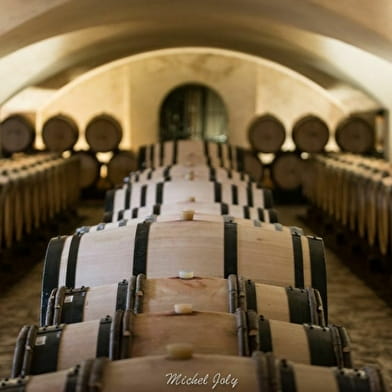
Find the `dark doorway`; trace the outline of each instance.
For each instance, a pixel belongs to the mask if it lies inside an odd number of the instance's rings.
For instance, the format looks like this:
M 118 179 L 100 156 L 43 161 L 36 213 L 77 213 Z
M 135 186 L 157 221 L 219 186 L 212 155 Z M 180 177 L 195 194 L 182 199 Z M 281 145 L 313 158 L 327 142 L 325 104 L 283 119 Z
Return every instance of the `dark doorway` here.
M 162 104 L 160 114 L 160 141 L 164 141 L 176 139 L 202 139 L 220 142 L 225 142 L 227 139 L 227 128 L 228 118 L 226 109 L 223 101 L 219 95 L 213 90 L 205 86 L 198 84 L 185 84 L 173 90 L 167 95 Z

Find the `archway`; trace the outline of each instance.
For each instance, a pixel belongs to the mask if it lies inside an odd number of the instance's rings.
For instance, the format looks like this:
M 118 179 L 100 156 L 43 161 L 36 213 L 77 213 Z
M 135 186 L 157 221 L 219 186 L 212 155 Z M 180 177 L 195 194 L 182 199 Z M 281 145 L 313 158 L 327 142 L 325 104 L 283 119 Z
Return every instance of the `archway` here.
M 226 107 L 221 97 L 213 90 L 205 85 L 190 83 L 178 87 L 171 91 L 165 98 L 161 106 L 160 113 L 160 126 L 159 133 L 160 141 L 179 139 L 202 139 L 220 142 L 225 142 L 227 139 L 228 115 Z

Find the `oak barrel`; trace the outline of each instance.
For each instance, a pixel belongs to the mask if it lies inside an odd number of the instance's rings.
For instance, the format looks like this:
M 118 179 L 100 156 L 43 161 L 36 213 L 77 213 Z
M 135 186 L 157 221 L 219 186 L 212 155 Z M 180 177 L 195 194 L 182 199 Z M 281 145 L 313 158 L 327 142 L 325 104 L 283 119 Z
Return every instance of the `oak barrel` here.
M 34 126 L 26 117 L 19 115 L 12 115 L 7 118 L 1 122 L 0 126 L 1 136 L 0 138 L 1 142 L 1 147 L 4 152 L 8 154 L 19 152 L 25 152 L 29 150 L 32 146 L 34 142 L 35 138 L 35 130 Z
M 115 283 L 127 276 L 144 274 L 149 278 L 173 277 L 181 270 L 192 270 L 196 276 L 227 277 L 231 274 L 238 274 L 250 277 L 257 282 L 282 286 L 305 287 L 312 287 L 319 290 L 326 308 L 327 302 L 325 259 L 323 242 L 320 238 L 288 233 L 290 232 L 266 230 L 262 228 L 226 223 L 190 221 L 157 223 L 144 222 L 137 225 L 121 227 L 115 230 L 105 230 L 53 238 L 48 245 L 43 276 L 42 299 L 42 309 L 45 310 L 51 291 L 56 287 L 65 285 L 70 288 L 85 286 L 95 286 Z
M 77 125 L 75 121 L 70 117 L 63 114 L 59 114 L 48 119 L 44 124 L 42 130 L 42 136 L 44 143 L 46 147 L 49 151 L 59 152 L 63 152 L 68 150 L 72 150 L 77 141 L 79 137 L 79 130 Z
M 255 151 L 265 153 L 273 153 L 279 151 L 285 140 L 286 136 L 286 131 L 284 125 L 278 118 L 270 114 L 266 114 L 256 118 L 249 127 L 248 135 L 249 143 Z
M 269 320 L 253 311 L 246 312 L 237 309 L 235 314 L 219 312 L 205 312 L 193 311 L 190 305 L 173 304 L 172 310 L 168 312 L 148 313 L 116 312 L 114 317 L 107 316 L 97 320 L 39 328 L 33 325 L 23 327 L 18 336 L 14 356 L 13 376 L 51 372 L 68 368 L 83 360 L 103 356 L 114 360 L 164 354 L 168 345 L 180 342 L 194 346 L 199 354 L 214 354 L 248 356 L 255 351 L 272 352 L 278 357 L 296 361 L 300 363 L 324 366 L 352 367 L 349 339 L 345 328 L 332 325 L 325 327 L 307 324 L 296 324 L 275 320 Z
M 375 130 L 367 121 L 360 117 L 354 116 L 350 116 L 339 123 L 336 129 L 335 135 L 336 141 L 341 150 L 359 154 L 369 152 L 373 150 L 375 145 Z
M 161 204 L 183 202 L 194 200 L 198 202 L 223 203 L 253 207 L 270 208 L 273 206 L 271 190 L 258 188 L 255 183 L 248 183 L 243 185 L 217 182 L 179 180 L 166 182 L 141 184 L 139 183 L 130 184 L 125 184 L 120 188 L 108 192 L 107 199 L 113 198 L 113 213 L 117 214 L 119 210 L 156 205 L 154 204 Z
M 202 164 L 217 167 L 222 167 L 232 169 L 239 171 L 243 171 L 243 149 L 234 145 L 195 140 L 174 140 L 140 147 L 138 157 L 139 169 L 152 168 L 177 164 L 197 165 Z
M 234 312 L 238 308 L 245 310 L 253 310 L 267 318 L 300 324 L 307 323 L 324 326 L 324 312 L 321 297 L 318 291 L 311 288 L 301 289 L 290 287 L 282 287 L 256 283 L 251 280 L 231 274 L 227 279 L 204 277 L 195 277 L 191 272 L 180 271 L 178 277 L 155 279 L 148 279 L 142 274 L 121 281 L 115 284 L 92 287 L 83 287 L 75 289 L 68 289 L 64 286 L 53 290 L 50 296 L 44 325 L 68 324 L 99 319 L 104 314 L 113 315 L 118 310 L 130 310 L 136 313 L 167 312 L 172 310 L 174 303 L 192 304 L 194 310 L 199 311 L 222 312 Z
M 297 154 L 292 152 L 286 152 L 277 154 L 271 166 L 271 177 L 274 183 L 277 188 L 289 191 L 292 190 L 296 190 L 300 188 L 302 184 L 303 168 L 302 161 L 301 157 Z
M 80 188 L 84 189 L 93 187 L 97 182 L 100 177 L 100 164 L 97 158 L 94 153 L 87 151 L 75 151 L 74 156 L 78 157 L 80 162 Z
M 164 166 L 151 169 L 140 170 L 129 174 L 128 180 L 127 181 L 132 183 L 137 182 L 143 182 L 150 181 L 161 182 L 169 179 L 176 180 L 180 179 L 217 181 L 222 182 L 228 181 L 233 182 L 246 182 L 250 181 L 249 175 L 243 172 L 239 172 L 234 170 L 198 164 L 200 165 L 194 165 L 176 164 L 174 165 Z
M 106 114 L 102 114 L 97 116 L 90 120 L 86 127 L 85 134 L 86 140 L 90 147 L 93 152 L 109 152 L 117 149 L 118 148 L 122 138 L 122 129 L 121 125 L 113 116 Z
M 245 151 L 244 154 L 243 162 L 243 167 L 244 171 L 248 174 L 253 181 L 257 183 L 260 183 L 263 178 L 263 166 L 261 161 L 258 157 L 257 154 L 252 153 L 248 151 Z
M 214 386 L 216 390 L 234 390 L 238 392 L 315 392 L 387 392 L 382 375 L 377 367 L 365 367 L 361 369 L 353 369 L 330 367 L 312 366 L 276 358 L 272 355 L 255 352 L 251 357 L 194 354 L 188 347 L 178 344 L 169 350 L 186 351 L 184 356 L 174 353 L 162 356 L 153 356 L 113 361 L 109 361 L 105 358 L 87 360 L 70 369 L 41 375 L 0 380 L 0 391 L 53 392 L 71 391 L 78 387 L 77 392 L 90 392 L 98 387 L 100 392 L 127 392 L 131 391 L 144 392 L 158 391 L 169 392 L 179 388 L 184 389 L 197 388 L 201 392 L 211 391 Z
M 137 165 L 137 161 L 135 155 L 130 151 L 120 151 L 115 153 L 110 160 L 107 165 L 107 177 L 109 181 L 110 181 L 112 185 L 117 185 L 123 183 L 125 177 L 129 175 L 130 172 L 136 169 Z
M 116 222 L 124 219 L 145 218 L 152 215 L 164 215 L 178 213 L 185 210 L 193 210 L 197 213 L 201 213 L 217 215 L 229 215 L 237 218 L 241 218 L 257 220 L 268 223 L 278 223 L 278 215 L 276 210 L 270 208 L 266 209 L 258 207 L 252 207 L 235 205 L 224 203 L 212 203 L 191 201 L 187 202 L 181 202 L 170 204 L 155 204 L 153 206 L 119 210 L 117 214 L 113 213 L 114 190 L 106 193 L 104 222 Z
M 305 152 L 312 153 L 322 152 L 324 149 L 329 139 L 329 129 L 327 124 L 322 119 L 318 117 L 313 115 L 309 115 L 304 117 L 300 119 L 294 124 L 292 132 L 292 137 L 295 144 L 298 150 Z

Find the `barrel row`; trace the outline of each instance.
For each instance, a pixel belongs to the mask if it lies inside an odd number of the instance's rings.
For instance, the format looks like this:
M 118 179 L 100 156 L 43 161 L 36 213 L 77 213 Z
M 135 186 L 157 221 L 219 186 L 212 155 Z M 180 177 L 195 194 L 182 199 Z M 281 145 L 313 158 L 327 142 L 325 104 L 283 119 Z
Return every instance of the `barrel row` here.
M 385 255 L 390 251 L 392 238 L 391 213 L 392 177 L 389 163 L 376 160 L 364 160 L 362 166 L 357 165 L 358 160 L 349 156 L 340 159 L 318 156 L 314 156 L 313 161 L 313 185 L 308 190 L 307 196 L 314 204 L 352 231 L 356 232 L 362 238 L 366 239 L 370 246 L 378 245 L 381 253 Z
M 23 392 L 87 392 L 100 391 L 104 392 L 115 391 L 121 392 L 132 391 L 145 392 L 156 390 L 168 392 L 176 388 L 187 388 L 196 387 L 201 391 L 208 391 L 212 389 L 224 388 L 241 392 L 289 392 L 293 391 L 308 392 L 319 390 L 323 385 L 323 391 L 340 392 L 382 392 L 386 391 L 381 374 L 375 367 L 365 367 L 361 369 L 341 369 L 334 367 L 312 366 L 276 358 L 272 355 L 255 351 L 251 357 L 235 357 L 231 356 L 194 354 L 190 351 L 182 352 L 178 359 L 178 346 L 171 346 L 168 355 L 127 359 L 116 361 L 109 361 L 105 358 L 89 359 L 70 369 L 48 374 L 8 379 L 0 383 L 0 390 Z
M 350 368 L 352 364 L 347 334 L 344 328 L 331 325 L 324 327 L 308 324 L 294 324 L 276 320 L 269 320 L 253 311 L 244 312 L 238 308 L 234 314 L 226 313 L 193 311 L 192 306 L 176 305 L 172 311 L 166 312 L 137 314 L 119 311 L 112 317 L 108 316 L 100 319 L 78 323 L 43 327 L 39 328 L 35 325 L 23 327 L 17 340 L 13 363 L 12 376 L 16 377 L 21 375 L 46 373 L 66 369 L 83 360 L 103 356 L 113 360 L 165 354 L 167 345 L 182 342 L 196 347 L 199 354 L 211 354 L 249 356 L 255 351 L 272 352 L 278 357 L 318 366 L 334 366 Z
M 358 116 L 350 116 L 341 120 L 337 126 L 334 133 L 336 142 L 342 151 L 357 153 L 365 153 L 374 151 L 375 147 L 375 132 L 374 125 Z M 248 139 L 251 146 L 254 151 L 260 153 L 276 153 L 280 151 L 286 139 L 287 132 L 283 123 L 276 116 L 269 114 L 265 114 L 255 118 L 252 122 L 248 130 Z M 298 152 L 319 153 L 324 151 L 330 137 L 330 131 L 326 122 L 316 115 L 308 115 L 301 118 L 295 122 L 292 129 L 291 136 Z
M 77 184 L 78 174 L 78 160 L 74 158 L 65 159 L 52 154 L 39 154 L 31 156 L 16 156 L 12 159 L 7 159 L 0 161 L 0 247 L 11 247 L 15 241 L 20 241 L 24 234 L 29 234 L 54 217 L 58 213 L 74 206 L 78 196 L 78 188 Z

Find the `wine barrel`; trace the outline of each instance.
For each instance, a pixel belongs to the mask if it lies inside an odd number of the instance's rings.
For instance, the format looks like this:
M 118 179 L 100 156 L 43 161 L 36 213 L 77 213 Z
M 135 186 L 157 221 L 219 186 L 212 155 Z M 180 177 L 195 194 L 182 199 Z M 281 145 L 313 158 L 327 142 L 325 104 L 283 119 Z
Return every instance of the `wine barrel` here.
M 103 314 L 114 315 L 116 311 L 121 310 L 126 311 L 130 310 L 136 313 L 168 312 L 172 310 L 174 303 L 190 303 L 195 311 L 226 312 L 234 313 L 238 307 L 245 311 L 252 310 L 263 315 L 267 318 L 300 324 L 307 323 L 325 326 L 324 311 L 321 297 L 318 291 L 312 288 L 302 289 L 290 287 L 282 287 L 256 283 L 251 280 L 231 274 L 227 279 L 203 277 L 194 277 L 191 272 L 180 271 L 178 277 L 155 279 L 146 279 L 145 275 L 141 274 L 128 280 L 122 280 L 116 284 L 93 287 L 83 287 L 75 289 L 68 289 L 64 286 L 53 290 L 50 296 L 46 312 L 45 325 L 69 324 L 99 319 Z
M 88 144 L 93 152 L 109 152 L 117 149 L 121 141 L 122 137 L 122 129 L 120 123 L 113 117 L 109 115 L 105 114 L 100 115 L 95 117 L 87 124 L 85 132 L 85 137 Z
M 222 167 L 232 169 L 239 171 L 243 171 L 243 150 L 239 147 L 227 144 L 217 143 L 207 141 L 191 140 L 174 140 L 140 147 L 138 157 L 139 169 L 149 168 L 153 168 L 178 164 L 195 165 L 200 165 L 200 164 L 217 167 Z
M 271 190 L 257 188 L 256 183 L 249 183 L 245 185 L 239 185 L 235 184 L 203 181 L 179 181 L 141 184 L 137 183 L 133 184 L 126 184 L 121 188 L 108 192 L 107 200 L 113 198 L 113 213 L 117 214 L 119 210 L 140 207 L 151 206 L 155 204 L 161 204 L 183 202 L 194 200 L 198 202 L 203 202 L 228 203 L 236 205 L 246 205 L 250 207 L 257 206 L 263 208 L 269 208 L 273 206 Z
M 134 172 L 129 174 L 127 182 L 135 183 L 138 182 L 145 183 L 149 181 L 162 182 L 170 179 L 171 180 L 187 179 L 191 180 L 204 180 L 224 182 L 228 181 L 236 183 L 239 182 L 248 182 L 251 180 L 248 174 L 229 169 L 217 168 L 212 166 L 200 165 L 189 166 L 177 164 L 164 167 L 158 167 L 154 169 L 147 169 Z
M 322 152 L 324 149 L 329 139 L 329 130 L 328 126 L 322 119 L 318 117 L 313 115 L 309 115 L 302 118 L 295 123 L 293 127 L 292 133 L 292 137 L 295 144 L 298 150 L 304 152 L 313 153 Z
M 100 392 L 127 392 L 131 391 L 144 392 L 157 391 L 170 392 L 174 389 L 195 387 L 201 392 L 217 390 L 221 387 L 238 392 L 290 392 L 294 391 L 303 392 L 387 392 L 381 371 L 375 367 L 365 367 L 361 369 L 354 369 L 314 366 L 288 361 L 284 359 L 276 359 L 273 355 L 256 352 L 251 357 L 194 354 L 192 348 L 181 343 L 167 347 L 168 355 L 143 357 L 108 362 L 107 358 L 89 359 L 68 370 L 34 376 L 0 380 L 0 391 L 53 392 L 74 391 L 77 384 L 77 392 L 90 392 L 98 386 Z
M 360 154 L 372 151 L 374 149 L 375 141 L 375 133 L 374 129 L 367 121 L 360 117 L 354 116 L 350 116 L 339 123 L 335 133 L 335 138 L 338 145 L 342 151 L 345 151 Z
M 121 227 L 115 230 L 104 230 L 53 238 L 49 243 L 45 259 L 42 292 L 42 309 L 46 309 L 46 305 L 51 292 L 54 288 L 64 285 L 70 288 L 84 286 L 95 286 L 114 283 L 128 276 L 144 273 L 148 278 L 171 277 L 181 270 L 191 270 L 198 276 L 225 277 L 231 274 L 239 274 L 252 277 L 256 282 L 282 286 L 305 287 L 313 287 L 320 291 L 325 308 L 327 305 L 325 261 L 323 243 L 320 238 L 300 235 L 281 231 L 266 230 L 262 228 L 226 223 L 191 221 L 156 223 L 144 222 L 137 225 Z M 115 258 L 116 268 L 112 267 Z
M 380 185 L 380 189 L 378 194 L 377 211 L 377 228 L 379 249 L 380 249 L 382 255 L 386 255 L 389 249 L 392 242 L 391 234 L 392 232 L 391 220 L 392 214 L 392 177 L 384 177 Z
M 198 213 L 217 215 L 229 215 L 238 218 L 251 219 L 269 223 L 278 223 L 278 218 L 277 211 L 273 209 L 266 209 L 254 207 L 232 205 L 224 203 L 209 203 L 192 201 L 188 202 L 180 202 L 172 204 L 157 204 L 150 207 L 145 207 L 123 210 L 119 210 L 117 214 L 113 214 L 113 206 L 114 192 L 110 191 L 106 193 L 104 222 L 116 222 L 125 219 L 146 218 L 152 215 L 165 215 L 178 213 L 187 210 L 192 210 Z
M 23 327 L 17 339 L 12 372 L 12 376 L 47 373 L 68 368 L 86 359 L 103 356 L 115 360 L 136 357 L 165 354 L 166 345 L 173 344 L 179 341 L 196 347 L 199 354 L 212 354 L 249 356 L 255 351 L 272 352 L 278 357 L 312 365 L 348 367 L 352 366 L 349 340 L 345 328 L 332 325 L 325 327 L 308 324 L 295 324 L 277 320 L 268 320 L 252 311 L 245 312 L 237 308 L 235 314 L 219 312 L 207 312 L 193 311 L 191 304 L 177 304 L 168 312 L 134 314 L 130 311 L 124 312 L 118 311 L 113 318 L 109 316 L 101 319 L 71 324 L 65 324 L 54 326 L 38 327 L 34 325 Z
M 1 137 L 0 136 L 1 143 L 1 147 L 4 153 L 9 154 L 20 152 L 25 152 L 29 150 L 32 146 L 34 142 L 35 138 L 35 131 L 34 126 L 26 117 L 19 115 L 12 115 L 7 118 L 0 123 Z
M 265 153 L 273 153 L 279 151 L 285 140 L 286 136 L 286 131 L 284 126 L 279 119 L 272 115 L 267 114 L 259 117 L 254 120 L 251 125 L 248 132 L 248 139 L 250 144 L 255 151 Z
M 93 153 L 86 151 L 78 151 L 74 153 L 74 156 L 78 157 L 80 162 L 80 177 L 79 182 L 82 189 L 90 188 L 94 186 L 97 182 L 100 177 L 100 164 L 96 157 Z
M 243 164 L 243 168 L 244 170 L 254 182 L 259 183 L 260 183 L 263 178 L 263 166 L 261 161 L 256 155 L 247 151 L 245 152 L 244 153 Z
M 302 162 L 301 158 L 298 154 L 291 152 L 284 152 L 276 156 L 272 164 L 271 169 L 271 177 L 276 187 L 283 190 L 290 191 L 296 190 L 300 188 L 302 184 L 303 170 Z
M 229 215 L 216 215 L 197 213 L 193 210 L 185 210 L 175 214 L 156 215 L 152 215 L 145 217 L 130 219 L 121 218 L 118 222 L 108 223 L 103 222 L 93 226 L 84 226 L 77 229 L 75 233 L 82 232 L 87 232 L 117 229 L 121 227 L 134 225 L 145 221 L 154 222 L 170 222 L 186 220 L 190 220 L 210 222 L 222 222 L 235 223 L 239 225 L 244 225 L 258 227 L 269 230 L 280 231 L 288 231 L 292 233 L 297 233 L 303 235 L 303 231 L 302 228 L 294 226 L 284 226 L 279 223 L 275 223 L 271 224 L 262 222 L 258 220 L 245 219 L 241 218 L 235 218 Z
M 61 114 L 59 114 L 48 119 L 44 124 L 42 130 L 42 135 L 43 141 L 46 147 L 50 151 L 59 152 L 63 152 L 68 150 L 72 150 L 77 141 L 79 136 L 79 132 L 78 127 L 74 120 L 68 116 Z
M 121 151 L 116 153 L 115 153 L 108 163 L 107 166 L 107 177 L 109 181 L 110 181 L 112 185 L 117 185 L 123 183 L 125 177 L 129 175 L 131 171 L 135 170 L 137 166 L 136 156 L 130 151 Z

